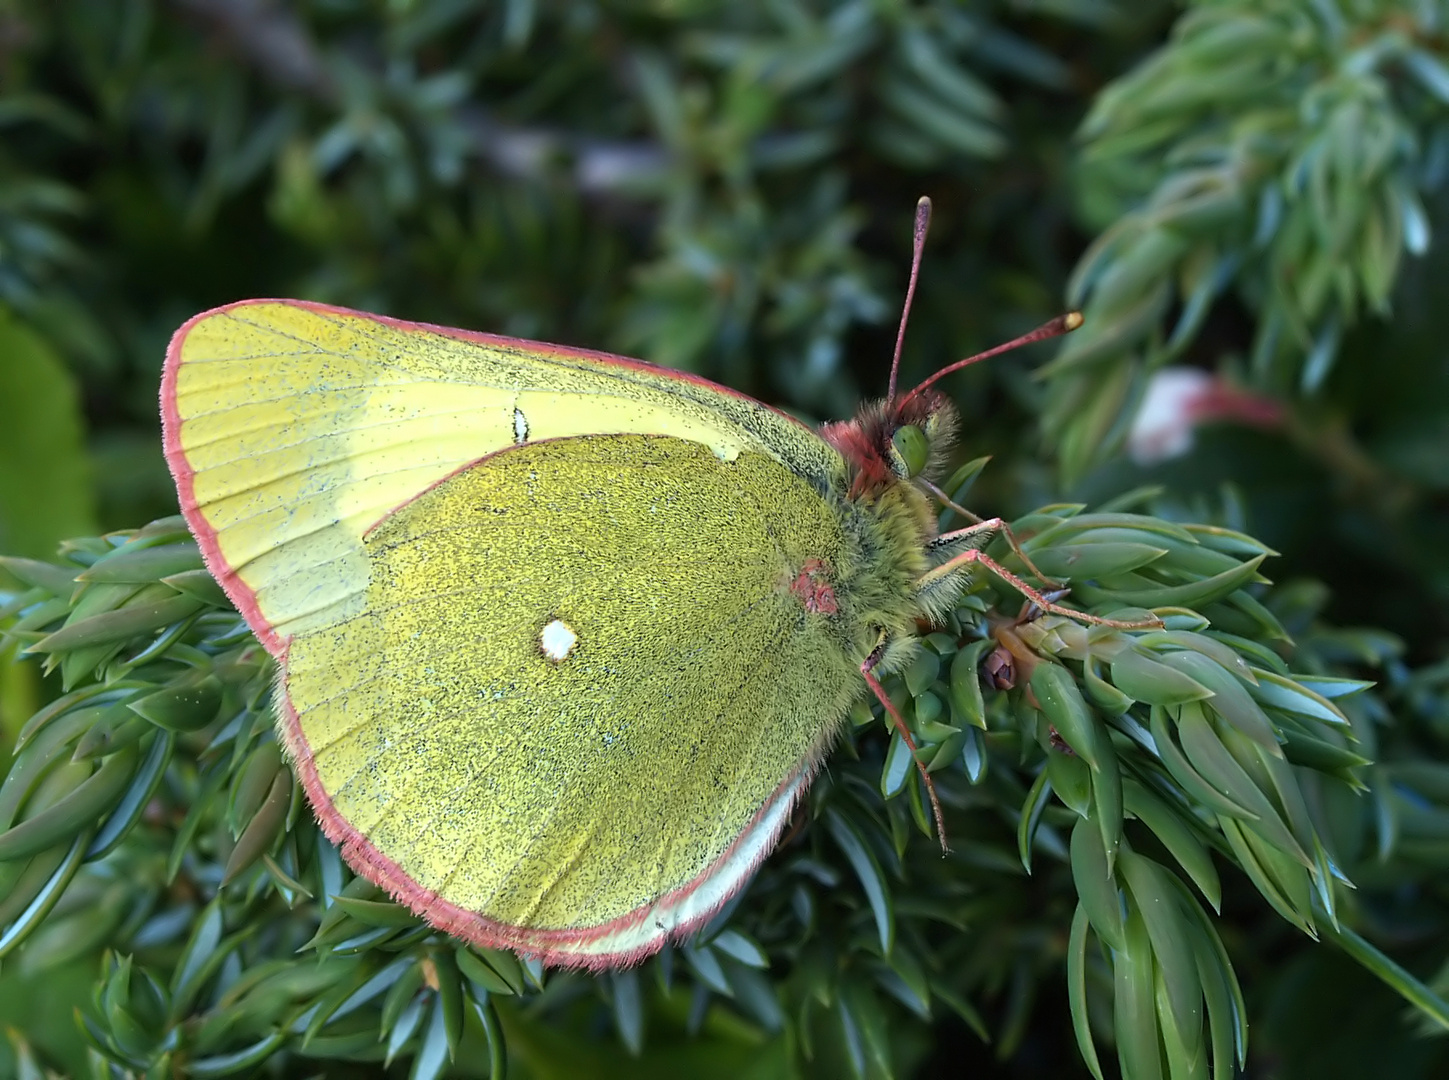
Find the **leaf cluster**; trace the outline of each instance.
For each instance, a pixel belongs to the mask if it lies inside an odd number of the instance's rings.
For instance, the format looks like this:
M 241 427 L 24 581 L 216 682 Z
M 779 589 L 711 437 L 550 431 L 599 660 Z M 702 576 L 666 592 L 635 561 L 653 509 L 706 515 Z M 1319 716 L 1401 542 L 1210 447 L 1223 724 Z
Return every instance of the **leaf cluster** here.
M 1091 1071 L 1100 1077 L 1098 1039 L 1114 1045 L 1126 1077 L 1230 1077 L 1247 1055 L 1247 1008 L 1215 918 L 1223 893 L 1218 863 L 1243 876 L 1291 926 L 1338 941 L 1438 1023 L 1449 1022 L 1449 1006 L 1344 924 L 1347 880 L 1324 801 L 1367 789 L 1362 681 L 1290 670 L 1283 624 L 1256 596 L 1265 549 L 1243 534 L 1127 512 L 1058 504 L 1014 522 L 1025 556 L 1046 573 L 1071 575 L 1075 594 L 1097 612 L 1123 619 L 1150 607 L 1162 617 L 1162 630 L 1122 630 L 1021 609 L 1021 598 L 983 575 L 907 671 L 887 682 L 946 807 L 950 855 L 934 854 L 926 796 L 905 741 L 865 702 L 779 853 L 703 933 L 642 966 L 602 979 L 546 972 L 534 961 L 452 942 L 351 874 L 314 824 L 271 732 L 272 663 L 216 589 L 179 519 L 65 545 L 58 563 L 7 558 L 6 635 L 60 674 L 65 692 L 24 725 L 0 793 L 0 951 L 39 971 L 104 946 L 105 966 L 81 1021 L 96 1075 L 213 1076 L 240 1074 L 275 1056 L 411 1063 L 412 1077 L 437 1078 L 453 1065 L 502 1076 L 510 1033 L 542 1014 L 561 1024 L 581 1009 L 610 1017 L 623 1046 L 636 1053 L 676 1001 L 683 1031 L 700 1033 L 721 1009 L 766 1053 L 820 1075 L 890 1076 L 911 1064 L 897 1025 L 927 1027 L 944 1009 L 1010 1054 L 1029 1030 L 1032 997 L 1016 995 L 996 1025 L 985 1019 L 1003 984 L 1065 962 L 1076 1037 Z M 1044 941 L 1014 907 L 1034 907 L 1066 937 Z M 952 484 L 958 495 L 980 468 L 972 462 Z
M 1439 6 L 1414 0 L 1365 4 L 1209 1 L 1190 5 L 1167 43 L 1096 97 L 1079 131 L 1085 180 L 1083 196 L 1105 227 L 1078 261 L 1068 285 L 1069 302 L 1084 309 L 1086 331 L 1071 338 L 1044 372 L 1052 383 L 1043 419 L 1068 475 L 1077 476 L 1126 433 L 1120 419 L 1151 371 L 1189 355 L 1219 302 L 1232 297 L 1252 312 L 1254 331 L 1237 377 L 1261 390 L 1310 396 L 1323 389 L 1346 332 L 1366 315 L 1387 316 L 1404 255 L 1421 256 L 1430 248 L 1431 226 L 1424 200 L 1445 189 L 1449 131 L 1449 67 L 1443 59 L 1445 20 Z

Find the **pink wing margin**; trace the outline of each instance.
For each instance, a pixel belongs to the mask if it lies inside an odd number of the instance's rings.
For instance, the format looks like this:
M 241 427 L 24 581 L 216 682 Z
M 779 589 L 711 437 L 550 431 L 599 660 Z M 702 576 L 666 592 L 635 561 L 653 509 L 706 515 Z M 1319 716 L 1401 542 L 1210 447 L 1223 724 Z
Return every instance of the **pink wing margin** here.
M 176 485 L 182 513 L 201 550 L 205 564 L 261 642 L 281 666 L 283 698 L 277 708 L 278 729 L 321 828 L 356 873 L 373 882 L 433 926 L 478 946 L 511 950 L 554 966 L 603 970 L 639 963 L 671 940 L 682 939 L 702 926 L 740 889 L 771 850 L 828 749 L 824 742 L 786 779 L 727 850 L 696 880 L 622 917 L 600 926 L 565 930 L 546 930 L 508 925 L 459 907 L 420 885 L 351 825 L 336 809 L 322 785 L 299 719 L 286 692 L 286 664 L 290 639 L 280 636 L 260 609 L 255 593 L 223 556 L 218 537 L 195 497 L 195 472 L 186 455 L 176 389 L 184 344 L 191 329 L 204 320 L 256 305 L 281 304 L 322 314 L 368 319 L 405 332 L 422 331 L 484 345 L 643 371 L 763 406 L 754 398 L 695 375 L 607 353 L 403 320 L 315 302 L 283 299 L 248 299 L 196 314 L 175 332 L 167 349 L 160 390 L 164 455 Z M 703 887 L 720 885 L 707 907 L 677 923 L 673 919 Z M 622 938 L 618 948 L 589 949 L 612 937 Z M 809 431 L 808 426 L 778 409 L 765 407 Z M 651 916 L 658 922 L 658 933 L 643 925 Z
M 570 930 L 544 930 L 508 925 L 455 905 L 417 883 L 337 812 L 322 786 L 300 730 L 298 719 L 288 698 L 281 707 L 280 729 L 322 830 L 352 868 L 435 927 L 478 946 L 511 950 L 552 966 L 599 971 L 638 964 L 672 940 L 684 939 L 705 924 L 740 890 L 771 851 L 819 765 L 824 750 L 814 754 L 784 781 L 731 846 L 696 880 L 607 924 Z M 724 886 L 706 909 L 675 923 L 674 916 L 701 889 L 714 883 L 720 877 Z M 591 951 L 589 947 L 615 936 L 628 941 L 642 935 L 643 940 L 614 949 Z M 652 933 L 644 924 L 651 916 L 665 929 Z

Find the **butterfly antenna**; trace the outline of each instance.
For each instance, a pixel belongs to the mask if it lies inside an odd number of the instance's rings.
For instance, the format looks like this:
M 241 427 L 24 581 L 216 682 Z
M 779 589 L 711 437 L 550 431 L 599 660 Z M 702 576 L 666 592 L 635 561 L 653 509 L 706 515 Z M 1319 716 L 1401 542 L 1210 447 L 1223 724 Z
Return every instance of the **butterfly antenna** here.
M 914 227 L 912 267 L 895 346 L 887 396 L 887 411 L 893 406 L 896 394 L 898 373 L 904 337 L 918 279 L 924 246 L 932 211 L 932 204 L 929 197 L 922 195 L 917 204 Z
M 951 364 L 930 376 L 904 397 L 903 403 L 918 395 L 933 383 L 952 373 L 970 365 L 1036 342 L 1064 335 L 1080 327 L 1083 321 L 1082 313 L 1073 311 L 1060 316 L 1015 339 Z

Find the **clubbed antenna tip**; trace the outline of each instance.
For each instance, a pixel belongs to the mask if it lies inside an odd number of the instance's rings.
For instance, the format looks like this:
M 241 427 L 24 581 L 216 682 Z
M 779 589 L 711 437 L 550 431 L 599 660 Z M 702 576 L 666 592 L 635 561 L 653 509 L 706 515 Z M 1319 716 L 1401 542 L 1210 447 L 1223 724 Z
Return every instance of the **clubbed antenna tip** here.
M 1084 321 L 1081 312 L 1073 311 L 1057 317 L 1029 332 L 1003 344 L 953 363 L 930 376 L 904 397 L 907 401 L 918 395 L 929 386 L 945 376 L 970 365 L 1035 342 L 1064 335 L 1079 328 Z

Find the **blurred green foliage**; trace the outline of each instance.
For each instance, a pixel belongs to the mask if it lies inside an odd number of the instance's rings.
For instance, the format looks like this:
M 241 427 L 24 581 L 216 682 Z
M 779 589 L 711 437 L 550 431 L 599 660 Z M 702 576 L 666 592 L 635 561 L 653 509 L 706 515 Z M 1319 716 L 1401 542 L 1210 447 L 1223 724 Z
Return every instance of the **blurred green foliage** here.
M 1449 499 L 1449 372 L 1436 307 L 1449 275 L 1434 229 L 1449 208 L 1449 9 L 1436 0 L 1203 0 L 1182 4 L 1096 0 L 308 0 L 4 0 L 0 14 L 0 549 L 48 563 L 8 563 L 5 658 L 64 624 L 103 620 L 46 648 L 57 669 L 0 664 L 0 715 L 7 743 L 55 744 L 0 806 L 37 843 L 0 864 L 0 1016 L 25 1034 L 0 1071 L 36 1059 L 81 1075 L 164 1067 L 192 1077 L 265 1066 L 270 1075 L 401 1075 L 484 1075 L 504 1044 L 518 1076 L 1087 1075 L 1078 1044 L 1135 1078 L 1232 1068 L 1222 1025 L 1253 1021 L 1249 1076 L 1434 1076 L 1449 1071 L 1445 1041 L 1379 979 L 1435 1010 L 1434 994 L 1388 960 L 1449 992 Z M 989 586 L 900 691 L 938 768 L 955 855 L 934 854 L 907 754 L 865 716 L 811 796 L 809 822 L 700 942 L 610 979 L 550 975 L 431 936 L 347 874 L 317 835 L 271 747 L 262 656 L 195 573 L 160 453 L 155 393 L 167 335 L 196 310 L 252 295 L 302 296 L 422 320 L 625 352 L 696 371 L 816 419 L 840 417 L 883 388 L 918 194 L 938 210 L 903 364 L 905 383 L 1081 303 L 1088 325 L 1059 347 L 968 369 L 946 383 L 966 419 L 965 455 L 994 454 L 969 501 L 1018 521 L 1043 569 L 1074 575 L 1080 604 L 1175 603 L 1213 620 L 1180 626 L 1231 679 L 1204 708 L 1180 679 L 1219 679 L 1172 642 L 1082 642 L 1071 624 L 1027 623 L 1028 647 L 1052 658 L 1024 690 L 953 698 L 990 644 L 986 614 L 1017 603 Z M 1280 419 L 1265 431 L 1221 424 L 1172 460 L 1144 463 L 1123 452 L 1153 371 L 1186 363 L 1274 400 Z M 1232 571 L 1168 521 L 1250 532 L 1281 554 L 1219 596 L 1159 593 Z M 1149 751 L 1149 741 L 1217 762 L 1258 809 L 1244 819 Z M 1227 654 L 1310 692 L 1263 701 Z M 1155 516 L 1116 524 L 1078 514 L 1083 503 Z M 1263 550 L 1244 538 L 1213 554 L 1240 565 Z M 1126 825 L 1111 879 L 1088 872 L 1111 848 Z M 72 580 L 121 555 L 121 579 Z M 76 1040 L 72 1002 L 95 1048 Z M 1141 916 L 1167 895 L 1165 923 Z

